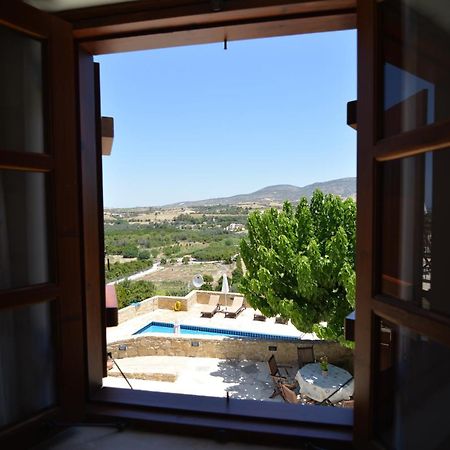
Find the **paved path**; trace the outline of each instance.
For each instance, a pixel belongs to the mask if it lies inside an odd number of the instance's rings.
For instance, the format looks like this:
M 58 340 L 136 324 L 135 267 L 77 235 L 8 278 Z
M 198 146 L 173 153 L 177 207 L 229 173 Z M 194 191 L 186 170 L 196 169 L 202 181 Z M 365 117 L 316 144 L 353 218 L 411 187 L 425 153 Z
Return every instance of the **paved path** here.
M 162 269 L 159 262 L 155 262 L 151 268 L 126 277 L 121 278 L 121 279 L 110 282 L 108 285 L 113 285 L 121 282 L 127 280 L 125 279 L 134 280 L 139 279 L 147 275 L 156 271 L 161 268 Z

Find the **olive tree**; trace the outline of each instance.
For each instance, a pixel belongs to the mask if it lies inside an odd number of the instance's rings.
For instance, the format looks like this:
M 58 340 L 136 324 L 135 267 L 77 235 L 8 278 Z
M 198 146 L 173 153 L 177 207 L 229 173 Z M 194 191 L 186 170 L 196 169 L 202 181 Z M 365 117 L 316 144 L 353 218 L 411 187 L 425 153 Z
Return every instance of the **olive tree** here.
M 272 208 L 264 211 L 250 213 L 248 220 L 248 236 L 240 242 L 241 256 L 246 268 L 246 272 L 240 283 L 240 290 L 252 306 L 269 317 L 277 315 L 290 319 L 296 328 L 304 332 L 316 332 L 320 338 L 343 340 L 343 326 L 345 316 L 354 308 L 355 296 L 355 223 L 356 209 L 355 202 L 351 199 L 342 200 L 339 196 L 325 195 L 319 191 L 315 191 L 310 201 L 305 198 L 301 199 L 295 208 L 288 202 L 284 203 L 282 210 Z

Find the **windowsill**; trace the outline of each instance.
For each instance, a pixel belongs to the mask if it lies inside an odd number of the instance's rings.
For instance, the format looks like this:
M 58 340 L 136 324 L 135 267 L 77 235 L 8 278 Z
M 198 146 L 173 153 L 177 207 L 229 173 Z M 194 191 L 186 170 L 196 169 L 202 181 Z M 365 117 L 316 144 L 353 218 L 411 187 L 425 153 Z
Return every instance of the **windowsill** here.
M 121 389 L 115 388 L 103 388 L 92 397 L 89 412 L 91 416 L 114 417 L 155 426 L 162 431 L 166 426 L 169 431 L 173 431 L 175 426 L 185 429 L 207 428 L 211 434 L 219 436 L 226 432 L 237 436 L 250 432 L 257 435 L 265 441 L 269 434 L 271 439 L 279 440 L 284 438 L 315 439 L 348 443 L 352 441 L 353 433 L 353 410 L 326 406 L 313 406 L 231 399 L 227 402 L 226 398 L 216 398 Z

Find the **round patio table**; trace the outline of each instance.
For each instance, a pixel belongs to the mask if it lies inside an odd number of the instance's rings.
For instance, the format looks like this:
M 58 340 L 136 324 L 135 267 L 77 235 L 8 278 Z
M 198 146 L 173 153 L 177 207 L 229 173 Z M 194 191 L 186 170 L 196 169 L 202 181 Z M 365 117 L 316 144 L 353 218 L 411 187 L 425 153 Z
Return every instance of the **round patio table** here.
M 304 366 L 298 371 L 295 377 L 299 384 L 301 393 L 306 395 L 317 402 L 321 402 L 331 396 L 328 400 L 333 403 L 343 400 L 347 400 L 353 395 L 354 387 L 354 381 L 351 374 L 347 371 L 331 364 L 328 364 L 328 374 L 324 377 L 319 363 L 311 363 Z M 346 382 L 351 379 L 347 384 Z M 337 392 L 333 394 L 336 390 Z

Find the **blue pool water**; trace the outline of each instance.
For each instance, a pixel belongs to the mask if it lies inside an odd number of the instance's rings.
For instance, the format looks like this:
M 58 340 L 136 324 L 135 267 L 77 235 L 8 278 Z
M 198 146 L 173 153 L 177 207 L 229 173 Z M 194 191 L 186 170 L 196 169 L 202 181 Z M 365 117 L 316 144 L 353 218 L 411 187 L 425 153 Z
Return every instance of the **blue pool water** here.
M 180 333 L 186 335 L 208 335 L 213 336 L 242 337 L 254 339 L 279 340 L 288 341 L 298 341 L 300 338 L 251 332 L 232 330 L 185 325 L 180 325 Z M 157 322 L 151 322 L 141 329 L 134 333 L 134 335 L 145 333 L 174 333 L 173 324 L 171 323 Z

